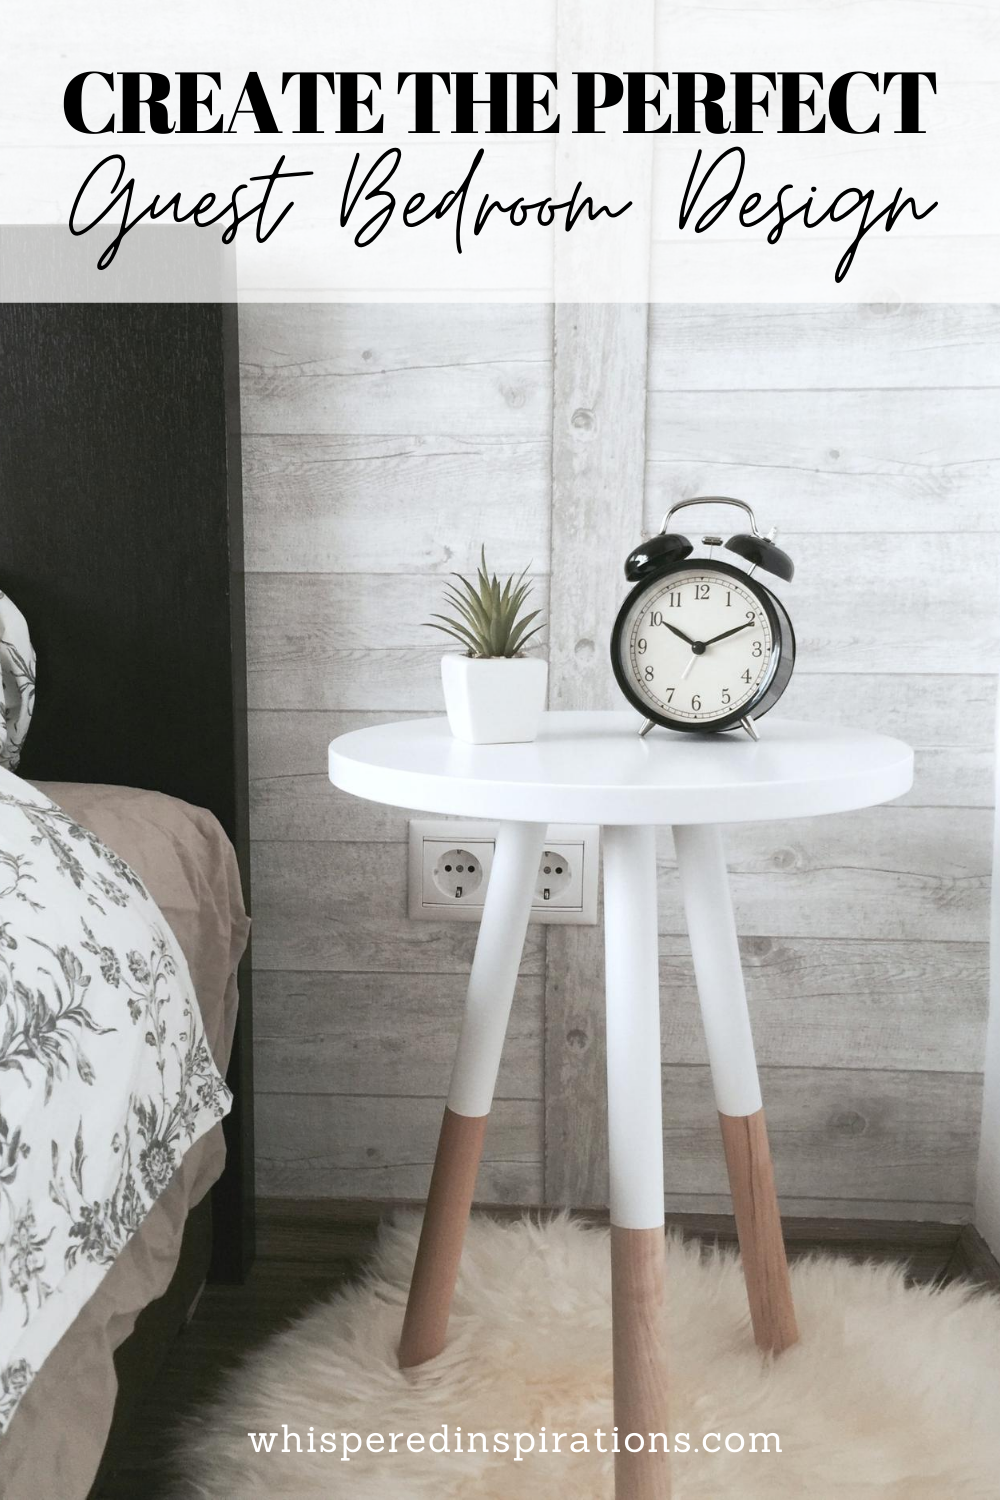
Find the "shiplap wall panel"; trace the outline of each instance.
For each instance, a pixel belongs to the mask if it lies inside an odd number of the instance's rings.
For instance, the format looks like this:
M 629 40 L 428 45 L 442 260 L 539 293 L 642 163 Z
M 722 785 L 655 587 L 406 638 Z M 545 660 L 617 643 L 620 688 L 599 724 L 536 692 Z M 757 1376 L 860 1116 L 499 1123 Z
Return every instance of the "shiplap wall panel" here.
M 995 308 L 652 308 L 644 513 L 634 528 L 657 526 L 670 500 L 709 490 L 746 496 L 794 554 L 798 576 L 785 594 L 800 638 L 799 669 L 778 712 L 864 724 L 909 739 L 918 749 L 915 787 L 898 805 L 838 817 L 725 831 L 783 1205 L 789 1213 L 956 1219 L 966 1214 L 971 1188 L 985 981 L 992 708 L 998 655 L 996 457 L 991 450 L 998 363 Z M 252 780 L 258 977 L 263 989 L 261 1180 L 268 1192 L 420 1197 L 426 1188 L 474 928 L 406 919 L 405 813 L 334 794 L 325 777 L 327 740 L 367 721 L 440 711 L 439 646 L 419 626 L 450 567 L 468 568 L 482 537 L 500 567 L 532 566 L 553 609 L 553 702 L 609 684 L 606 640 L 630 535 L 610 544 L 607 506 L 583 507 L 587 463 L 568 483 L 559 526 L 550 517 L 552 435 L 594 449 L 593 410 L 583 398 L 595 351 L 568 339 L 552 405 L 553 314 L 546 308 L 243 308 L 247 461 Z M 531 930 L 478 1196 L 514 1203 L 548 1198 L 593 1201 L 604 1194 L 600 933 Z M 729 1206 L 668 834 L 660 851 L 667 1203 L 672 1208 L 722 1212 Z M 574 600 L 600 598 L 609 616 L 583 627 Z M 587 962 L 568 961 L 577 937 Z
M 249 717 L 250 800 L 251 833 L 254 840 L 308 841 L 406 841 L 409 811 L 361 799 L 335 789 L 328 778 L 328 744 L 334 737 L 374 724 L 399 721 L 410 716 L 396 712 L 281 711 L 252 711 Z
M 659 307 L 651 308 L 644 525 L 655 530 L 672 501 L 701 493 L 735 494 L 753 502 L 763 527 L 775 526 L 796 563 L 795 583 L 782 587 L 800 643 L 796 676 L 777 713 L 866 725 L 906 738 L 917 748 L 915 787 L 898 805 L 829 818 L 726 829 L 733 888 L 764 1072 L 764 1096 L 776 1144 L 783 1203 L 790 1212 L 850 1212 L 870 1197 L 890 1213 L 905 1200 L 914 1214 L 946 1217 L 968 1201 L 972 1145 L 947 1116 L 926 1122 L 925 1139 L 900 1182 L 893 1148 L 873 1154 L 852 1185 L 812 1159 L 808 1099 L 795 1114 L 797 1076 L 822 1096 L 841 1085 L 859 1101 L 878 1098 L 890 1074 L 953 1098 L 959 1111 L 974 1108 L 985 999 L 986 915 L 990 865 L 991 717 L 1000 647 L 998 510 L 993 494 L 1000 473 L 990 437 L 1000 386 L 1000 318 L 992 308 Z M 664 1058 L 669 1070 L 704 1060 L 671 843 L 666 833 L 660 843 L 660 922 L 663 948 Z M 573 1105 L 573 1079 L 599 1078 L 604 1064 L 600 972 L 578 975 L 571 1006 L 557 991 L 559 1025 L 547 1014 L 547 1109 L 559 1121 Z M 667 1103 L 668 1202 L 700 1194 L 683 1176 L 694 1145 L 685 1134 L 671 1138 Z M 562 1172 L 563 1181 L 605 1182 L 603 1150 L 596 1131 Z M 718 510 L 684 515 L 682 531 L 740 530 L 738 519 Z M 595 546 L 590 575 L 572 574 L 580 591 L 619 564 Z M 558 552 L 551 567 L 553 607 L 563 595 Z M 843 1166 L 842 1144 L 830 1122 L 827 1147 Z
M 725 844 L 738 929 L 746 935 L 982 942 L 987 919 L 991 858 L 991 816 L 986 809 L 926 808 L 889 805 L 823 817 L 727 826 Z M 684 930 L 681 900 L 669 835 L 663 834 L 659 860 L 661 929 L 679 933 Z M 932 1063 L 936 1038 L 927 1037 L 927 1060 Z
M 859 1197 L 939 1203 L 970 1201 L 981 1085 L 978 1075 L 948 1073 L 764 1067 L 760 1070 L 777 1183 L 783 1202 L 808 1197 L 830 1200 Z M 726 1177 L 708 1067 L 667 1065 L 664 1069 L 664 1123 L 665 1179 L 672 1193 L 726 1192 Z
M 992 675 L 914 675 L 908 678 L 906 693 L 900 692 L 898 677 L 888 674 L 819 674 L 804 670 L 795 674 L 781 702 L 780 712 L 806 719 L 830 719 L 837 722 L 862 724 L 878 732 L 903 738 L 916 747 L 914 785 L 900 802 L 920 806 L 988 807 L 992 804 L 993 720 L 996 684 Z
M 778 1186 L 786 1209 L 809 1212 L 819 1205 L 836 1214 L 838 1202 L 860 1198 L 909 1205 L 904 1217 L 942 1217 L 940 1207 L 970 1202 L 981 1087 L 978 1075 L 767 1067 L 762 1073 Z M 426 1195 L 443 1100 L 395 1096 L 365 1097 L 293 1093 L 261 1095 L 258 1122 L 259 1189 L 268 1195 L 418 1198 Z M 721 1209 L 726 1202 L 726 1175 L 707 1067 L 668 1065 L 664 1070 L 665 1183 L 671 1207 L 693 1206 L 686 1199 L 708 1200 Z M 541 1197 L 541 1105 L 535 1101 L 499 1099 L 491 1116 L 477 1196 L 486 1201 L 532 1203 Z M 606 1170 L 595 1176 L 595 1203 L 606 1202 Z
M 761 1078 L 779 1197 L 785 1212 L 836 1217 L 852 1216 L 852 1200 L 876 1201 L 885 1217 L 949 1218 L 966 1210 L 971 1198 L 981 1086 L 978 1074 L 823 1068 L 762 1067 Z M 669 1210 L 729 1212 L 726 1172 L 708 1066 L 666 1064 L 663 1070 L 664 1168 L 666 1198 Z M 594 1171 L 594 1205 L 607 1202 L 607 1166 L 601 1158 Z
M 241 383 L 244 432 L 265 434 L 436 435 L 549 439 L 551 419 L 551 309 L 544 304 L 515 304 L 491 309 L 480 305 L 413 305 L 404 311 L 392 304 L 260 304 L 241 307 Z
M 1000 476 L 1000 457 L 985 437 L 995 422 L 996 390 L 991 388 L 939 389 L 929 361 L 925 390 L 868 388 L 863 341 L 858 330 L 858 389 L 755 388 L 751 357 L 738 366 L 750 389 L 656 391 L 651 393 L 648 422 L 646 519 L 650 528 L 657 527 L 673 499 L 699 494 L 732 494 L 752 501 L 786 537 L 793 531 L 888 533 L 996 531 L 998 519 L 994 496 Z M 852 566 L 864 549 L 860 539 L 850 555 Z M 939 559 L 951 545 L 938 539 Z M 817 349 L 815 368 L 822 369 L 824 359 Z
M 437 973 L 468 972 L 475 944 L 476 926 L 470 923 L 409 921 L 406 902 L 406 848 L 403 844 L 265 841 L 253 845 L 253 876 L 255 896 L 255 962 L 260 969 L 339 971 L 357 972 L 369 969 L 392 973 L 417 971 Z M 542 938 L 534 928 L 526 944 L 522 973 L 539 973 L 542 961 Z
M 772 1067 L 925 1070 L 928 1062 L 928 1037 L 934 1037 L 934 1070 L 973 1073 L 981 1066 L 985 1024 L 986 950 L 982 943 L 855 939 L 750 937 L 740 945 L 759 1063 Z M 706 1063 L 707 1057 L 687 936 L 663 934 L 660 941 L 664 1063 Z
M 828 1069 L 762 1068 L 761 1077 L 779 1192 L 786 1197 L 874 1197 L 883 1193 L 887 1201 L 925 1197 L 928 1202 L 967 1201 L 971 1188 L 973 1161 L 969 1148 L 975 1133 L 982 1085 L 976 1075 Z M 718 1145 L 718 1124 L 707 1067 L 668 1066 L 664 1071 L 665 1176 L 674 1192 L 725 1191 L 725 1165 Z
M 619 591 L 619 561 L 630 549 L 641 526 L 644 474 L 648 309 L 634 306 L 566 306 L 558 308 L 555 331 L 552 533 L 556 570 L 552 579 L 549 702 L 554 709 L 613 706 L 618 697 L 607 659 L 607 634 Z M 545 1189 L 548 1200 L 563 1204 L 594 1200 L 594 1167 L 602 1161 L 607 1136 L 603 1053 L 563 1044 L 576 1035 L 592 996 L 593 981 L 603 964 L 603 931 L 598 927 L 555 926 L 547 941 L 546 986 L 546 1120 Z
M 441 712 L 440 658 L 451 639 L 426 625 L 433 613 L 442 611 L 441 580 L 433 575 L 398 575 L 298 573 L 258 573 L 247 577 L 247 618 L 248 698 L 251 709 L 388 708 Z M 533 607 L 547 608 L 547 578 L 534 577 Z
M 495 569 L 520 572 L 525 565 L 548 557 L 549 549 L 547 443 L 539 438 L 519 442 L 455 437 L 381 436 L 359 438 L 328 435 L 302 437 L 251 435 L 244 438 L 244 494 L 248 512 L 246 563 L 249 571 L 370 574 L 467 571 L 478 565 L 480 538 L 489 538 L 489 562 Z
M 395 1096 L 444 1098 L 465 999 L 466 974 L 372 972 L 339 974 L 263 971 L 255 995 L 256 1087 L 266 1093 L 324 1093 L 352 1096 Z M 519 979 L 497 1085 L 497 1098 L 538 1100 L 542 1097 L 541 1052 L 543 981 L 539 974 Z
M 261 1011 L 258 1039 L 259 1169 L 262 1192 L 417 1198 L 426 1189 L 476 933 L 470 924 L 410 923 L 406 913 L 406 812 L 347 797 L 330 787 L 326 770 L 328 740 L 365 723 L 441 711 L 440 657 L 449 642 L 423 627 L 450 571 L 473 568 L 482 542 L 495 569 L 532 568 L 544 606 L 550 556 L 551 310 L 544 305 L 490 309 L 457 305 L 406 308 L 363 306 L 243 306 L 241 313 L 252 810 L 255 886 L 255 952 Z M 533 928 L 526 953 L 479 1194 L 504 1202 L 537 1202 L 542 1192 L 541 1041 L 544 932 Z
M 650 310 L 650 390 L 670 392 L 760 389 L 773 391 L 856 389 L 860 386 L 926 388 L 931 376 L 937 387 L 990 387 L 996 385 L 1000 309 L 990 305 L 873 303 L 816 305 L 763 303 L 720 308 L 714 304 L 654 305 Z
M 257 1111 L 258 1190 L 263 1196 L 340 1197 L 413 1200 L 425 1198 L 445 1100 L 394 1096 L 346 1097 L 330 1094 L 260 1094 Z M 477 1189 L 479 1201 L 519 1204 L 539 1202 L 542 1189 L 542 1108 L 539 1102 L 499 1099 L 491 1117 Z

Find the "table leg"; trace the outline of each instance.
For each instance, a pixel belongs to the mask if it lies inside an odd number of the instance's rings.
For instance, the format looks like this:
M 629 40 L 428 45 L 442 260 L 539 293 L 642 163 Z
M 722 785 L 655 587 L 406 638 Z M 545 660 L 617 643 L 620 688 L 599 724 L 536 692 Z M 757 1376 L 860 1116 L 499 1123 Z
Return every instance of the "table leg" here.
M 448 1320 L 475 1183 L 546 833 L 545 824 L 505 823 L 500 826 L 467 994 L 466 1006 L 397 1355 L 402 1369 L 418 1365 L 440 1353 L 445 1344 Z
M 665 1263 L 656 860 L 654 831 L 647 828 L 607 827 L 604 838 L 608 1111 L 612 1272 L 614 1415 L 620 1450 L 615 1459 L 616 1500 L 670 1500 L 670 1462 L 667 1453 L 667 1381 L 664 1292 Z M 642 1435 L 642 1452 L 626 1452 L 628 1435 Z
M 722 841 L 716 826 L 677 826 L 673 832 L 704 1027 L 729 1176 L 752 1323 L 757 1344 L 762 1350 L 781 1352 L 799 1339 L 787 1264 Z

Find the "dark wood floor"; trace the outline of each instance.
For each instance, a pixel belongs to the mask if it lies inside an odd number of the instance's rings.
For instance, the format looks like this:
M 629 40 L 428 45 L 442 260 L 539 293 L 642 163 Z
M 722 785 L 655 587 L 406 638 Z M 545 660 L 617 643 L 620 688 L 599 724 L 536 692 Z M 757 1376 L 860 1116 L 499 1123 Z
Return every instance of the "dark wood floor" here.
M 177 1342 L 146 1399 L 115 1466 L 100 1487 L 99 1500 L 164 1500 L 171 1488 L 174 1435 L 178 1425 L 217 1389 L 221 1376 L 314 1301 L 324 1297 L 357 1273 L 374 1243 L 380 1206 L 355 1203 L 274 1201 L 260 1206 L 258 1258 L 244 1286 L 206 1286 L 189 1326 Z M 975 1231 L 951 1225 L 793 1220 L 786 1221 L 786 1238 L 791 1256 L 820 1249 L 859 1258 L 908 1261 L 914 1279 L 921 1282 L 966 1277 L 1000 1286 L 1000 1269 Z M 734 1239 L 731 1220 L 677 1215 L 670 1221 L 699 1239 Z

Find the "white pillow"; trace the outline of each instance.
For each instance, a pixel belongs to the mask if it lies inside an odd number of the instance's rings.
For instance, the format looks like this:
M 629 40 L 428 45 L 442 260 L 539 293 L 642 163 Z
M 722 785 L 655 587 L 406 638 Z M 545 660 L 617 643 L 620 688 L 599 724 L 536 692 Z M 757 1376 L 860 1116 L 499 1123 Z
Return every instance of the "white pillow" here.
M 2 684 L 2 712 L 0 719 L 0 766 L 12 771 L 16 769 L 33 710 L 35 691 L 35 656 L 25 618 L 9 597 L 0 592 L 0 678 Z

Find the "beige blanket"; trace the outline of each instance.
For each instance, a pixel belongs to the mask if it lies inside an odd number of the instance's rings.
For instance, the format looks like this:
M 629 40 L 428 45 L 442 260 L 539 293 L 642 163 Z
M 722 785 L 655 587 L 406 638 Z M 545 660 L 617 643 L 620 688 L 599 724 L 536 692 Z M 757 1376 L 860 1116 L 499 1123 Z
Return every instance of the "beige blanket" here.
M 4 1500 L 84 1500 L 97 1470 L 112 1417 L 117 1388 L 112 1355 L 131 1331 L 139 1311 L 166 1289 L 176 1265 L 186 1216 L 220 1174 L 225 1159 L 220 1126 L 215 1128 L 189 1151 L 170 1184 L 74 1324 L 43 1365 L 0 1444 L 0 1497 Z M 237 1003 L 235 973 L 249 930 L 233 848 L 212 814 L 159 794 L 113 787 L 47 783 L 40 788 L 134 867 L 163 913 L 186 956 L 215 1060 L 224 1072 L 231 1046 Z

